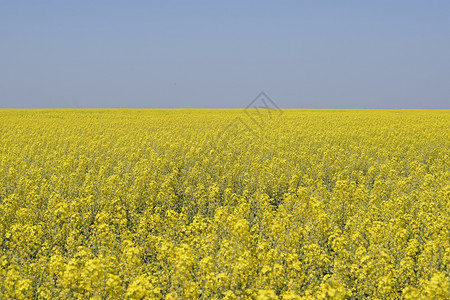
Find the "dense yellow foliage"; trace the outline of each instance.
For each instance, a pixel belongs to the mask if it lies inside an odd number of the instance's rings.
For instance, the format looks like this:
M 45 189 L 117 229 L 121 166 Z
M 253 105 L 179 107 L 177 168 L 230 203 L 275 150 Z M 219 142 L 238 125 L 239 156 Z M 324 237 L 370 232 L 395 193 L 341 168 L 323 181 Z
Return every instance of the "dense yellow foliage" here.
M 144 299 L 343 299 L 348 298 L 450 299 L 450 111 L 284 110 L 281 115 L 257 110 L 247 113 L 240 110 L 0 110 L 0 298 Z

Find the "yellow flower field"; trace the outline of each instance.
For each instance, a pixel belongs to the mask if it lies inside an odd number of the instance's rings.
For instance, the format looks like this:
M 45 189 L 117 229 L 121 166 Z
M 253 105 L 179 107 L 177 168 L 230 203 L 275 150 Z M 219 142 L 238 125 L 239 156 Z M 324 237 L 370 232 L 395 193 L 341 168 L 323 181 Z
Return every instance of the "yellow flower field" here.
M 450 299 L 450 110 L 385 111 L 381 110 L 285 110 L 278 112 L 254 110 L 91 110 L 0 110 L 0 299 L 377 299 Z

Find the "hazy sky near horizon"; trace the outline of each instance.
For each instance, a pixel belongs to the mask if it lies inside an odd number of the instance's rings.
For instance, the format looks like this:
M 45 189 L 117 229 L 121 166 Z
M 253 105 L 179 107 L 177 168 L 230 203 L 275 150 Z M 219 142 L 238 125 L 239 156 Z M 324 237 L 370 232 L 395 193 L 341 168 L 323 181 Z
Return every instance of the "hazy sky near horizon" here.
M 425 1 L 407 0 L 397 1 L 219 1 L 21 1 L 0 1 L 0 108 L 106 107 L 155 108 L 241 108 L 247 106 L 259 92 L 264 91 L 282 108 L 327 108 L 450 109 L 450 0 Z

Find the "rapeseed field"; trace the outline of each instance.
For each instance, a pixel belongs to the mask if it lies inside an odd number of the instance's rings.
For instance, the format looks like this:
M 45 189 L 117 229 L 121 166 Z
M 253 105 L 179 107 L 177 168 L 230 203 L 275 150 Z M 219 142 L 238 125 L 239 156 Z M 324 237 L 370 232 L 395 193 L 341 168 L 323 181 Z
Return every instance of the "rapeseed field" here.
M 313 110 L 253 111 L 231 110 L 0 110 L 0 299 L 450 299 L 450 110 Z

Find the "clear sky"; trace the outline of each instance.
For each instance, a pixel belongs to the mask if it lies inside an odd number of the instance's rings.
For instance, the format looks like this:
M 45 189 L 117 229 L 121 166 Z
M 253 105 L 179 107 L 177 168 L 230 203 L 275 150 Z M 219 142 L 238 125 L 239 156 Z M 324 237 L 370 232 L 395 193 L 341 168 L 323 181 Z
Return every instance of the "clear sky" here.
M 450 108 L 450 0 L 423 1 L 410 0 L 344 1 L 130 1 L 105 0 L 101 1 L 34 1 L 2 0 L 0 4 L 0 108 L 90 107 L 171 108 L 243 108 L 260 92 L 264 91 L 282 108 Z

